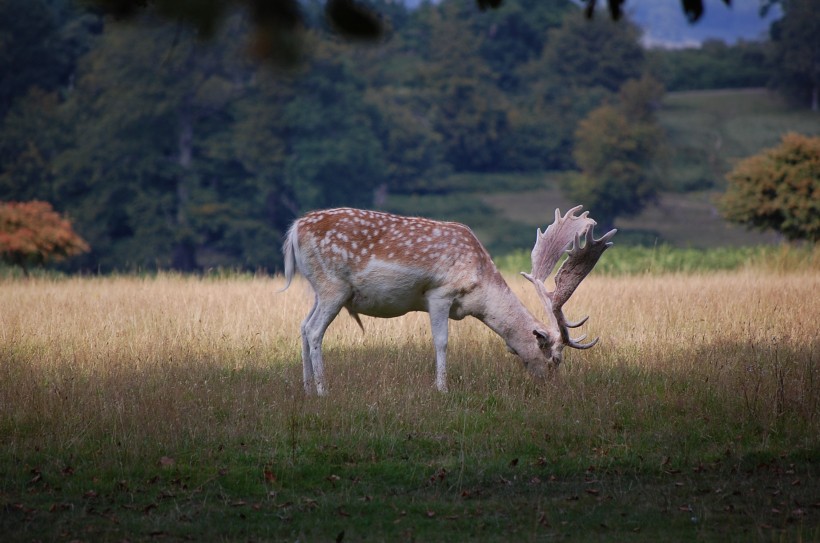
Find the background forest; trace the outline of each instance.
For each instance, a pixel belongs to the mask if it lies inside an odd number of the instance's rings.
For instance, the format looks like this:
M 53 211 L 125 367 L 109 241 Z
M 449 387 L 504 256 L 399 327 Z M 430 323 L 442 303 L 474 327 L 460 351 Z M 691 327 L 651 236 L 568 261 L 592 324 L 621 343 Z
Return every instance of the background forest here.
M 370 2 L 389 22 L 389 33 L 376 45 L 341 39 L 325 26 L 322 2 L 308 1 L 301 4 L 309 24 L 300 61 L 289 67 L 254 61 L 248 54 L 252 28 L 245 12 L 229 13 L 211 39 L 198 39 L 195 29 L 145 13 L 129 23 L 117 22 L 65 0 L 0 0 L 0 201 L 46 200 L 67 216 L 92 250 L 63 264 L 66 269 L 100 271 L 169 268 L 188 271 L 219 267 L 276 270 L 281 263 L 280 240 L 291 220 L 309 209 L 340 205 L 361 206 L 457 219 L 483 211 L 464 193 L 560 187 L 567 198 L 585 203 L 604 224 L 639 212 L 661 194 L 721 189 L 729 165 L 711 133 L 696 134 L 688 144 L 675 135 L 674 113 L 662 124 L 658 116 L 666 92 L 769 86 L 788 101 L 776 107 L 792 112 L 817 107 L 818 70 L 805 68 L 805 55 L 817 54 L 818 9 L 789 18 L 811 0 L 784 2 L 784 17 L 774 24 L 767 42 L 708 42 L 696 50 L 644 49 L 639 29 L 627 19 L 585 18 L 571 1 L 505 0 L 503 9 L 480 11 L 473 2 L 450 0 L 410 8 L 388 0 Z M 533 232 L 517 228 L 514 236 L 497 235 L 489 250 L 495 254 L 526 246 Z M 781 133 L 770 129 L 754 148 L 732 152 L 751 152 L 778 142 Z M 816 112 L 802 119 L 804 131 L 818 133 Z M 591 181 L 597 177 L 624 181 L 605 190 Z M 803 25 L 811 43 L 792 39 L 801 34 L 785 25 Z

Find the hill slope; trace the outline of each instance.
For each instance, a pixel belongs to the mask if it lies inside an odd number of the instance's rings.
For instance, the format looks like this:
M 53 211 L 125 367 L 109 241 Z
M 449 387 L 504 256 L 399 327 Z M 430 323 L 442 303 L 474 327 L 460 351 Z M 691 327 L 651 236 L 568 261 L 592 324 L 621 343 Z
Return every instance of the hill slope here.
M 782 135 L 790 131 L 820 135 L 820 118 L 816 114 L 792 109 L 764 89 L 693 91 L 667 94 L 659 114 L 660 122 L 666 130 L 668 152 L 665 158 L 665 189 L 656 203 L 634 218 L 616 220 L 620 242 L 645 244 L 668 243 L 675 246 L 699 248 L 740 246 L 777 243 L 777 235 L 752 232 L 723 221 L 713 202 L 725 184 L 724 176 L 738 160 L 778 144 Z M 441 182 L 451 190 L 449 195 L 391 196 L 387 206 L 393 211 L 461 221 L 471 226 L 495 256 L 531 246 L 535 228 L 548 225 L 557 206 L 564 210 L 576 203 L 566 200 L 559 189 L 562 172 L 546 172 L 542 174 L 505 175 L 465 174 Z

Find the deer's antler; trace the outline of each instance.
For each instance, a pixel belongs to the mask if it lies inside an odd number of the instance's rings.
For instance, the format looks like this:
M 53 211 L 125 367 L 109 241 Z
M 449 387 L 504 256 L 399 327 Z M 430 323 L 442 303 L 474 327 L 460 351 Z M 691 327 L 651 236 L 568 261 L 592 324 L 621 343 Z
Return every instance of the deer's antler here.
M 613 229 L 599 239 L 594 239 L 593 230 L 595 221 L 588 217 L 586 212 L 579 216 L 573 215 L 583 206 L 575 206 L 562 217 L 556 208 L 555 222 L 542 233 L 539 228 L 535 245 L 531 254 L 533 268 L 531 274 L 522 273 L 534 286 L 546 309 L 553 312 L 558 322 L 565 345 L 580 349 L 588 349 L 595 345 L 599 338 L 587 343 L 580 343 L 587 335 L 574 339 L 569 336 L 569 328 L 576 328 L 586 323 L 588 316 L 577 322 L 567 321 L 563 314 L 562 307 L 583 280 L 594 267 L 603 252 L 612 245 L 611 239 L 618 230 Z M 555 291 L 548 292 L 543 282 L 550 274 L 555 265 L 565 251 L 569 256 L 555 275 Z M 582 236 L 586 240 L 582 246 Z
M 531 275 L 540 282 L 545 281 L 564 252 L 578 235 L 584 232 L 591 226 L 596 224 L 594 220 L 588 217 L 588 212 L 584 212 L 579 217 L 574 215 L 584 207 L 580 205 L 571 209 L 562 217 L 557 207 L 555 211 L 555 220 L 543 233 L 538 229 L 535 244 L 531 253 L 532 269 Z

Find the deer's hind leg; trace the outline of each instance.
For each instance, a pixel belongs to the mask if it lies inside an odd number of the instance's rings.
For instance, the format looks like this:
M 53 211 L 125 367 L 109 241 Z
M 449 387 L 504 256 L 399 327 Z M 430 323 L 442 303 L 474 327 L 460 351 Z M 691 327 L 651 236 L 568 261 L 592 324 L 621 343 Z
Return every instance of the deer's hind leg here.
M 326 393 L 322 348 L 323 337 L 328 327 L 338 314 L 349 297 L 349 293 L 340 289 L 336 289 L 329 295 L 317 292 L 315 305 L 302 325 L 303 357 L 303 373 L 305 390 L 307 394 L 313 394 L 313 384 L 315 384 L 317 394 L 323 397 Z
M 316 294 L 314 298 L 314 303 L 310 311 L 301 324 L 300 331 L 302 346 L 303 380 L 303 386 L 306 394 L 311 395 L 314 390 L 314 374 L 311 359 L 311 351 L 307 333 L 308 325 L 316 310 L 319 300 Z

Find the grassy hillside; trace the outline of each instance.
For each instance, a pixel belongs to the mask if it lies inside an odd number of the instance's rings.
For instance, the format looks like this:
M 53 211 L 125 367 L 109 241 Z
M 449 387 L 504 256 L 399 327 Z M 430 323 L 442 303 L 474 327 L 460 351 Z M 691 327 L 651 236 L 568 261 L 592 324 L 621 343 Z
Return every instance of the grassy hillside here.
M 820 115 L 806 110 L 796 110 L 788 106 L 775 95 L 763 89 L 690 91 L 667 94 L 660 112 L 660 122 L 666 130 L 669 151 L 666 158 L 669 177 L 667 187 L 672 190 L 693 189 L 724 185 L 724 176 L 737 160 L 757 153 L 762 149 L 778 145 L 782 135 L 790 131 L 805 134 L 820 134 Z
M 663 161 L 666 173 L 665 190 L 656 203 L 637 216 L 616 221 L 619 243 L 652 246 L 665 243 L 676 247 L 693 248 L 732 247 L 777 243 L 777 235 L 752 232 L 724 221 L 715 208 L 714 201 L 724 183 L 724 176 L 736 161 L 778 144 L 782 134 L 792 131 L 808 134 L 820 134 L 820 115 L 792 109 L 764 89 L 673 92 L 666 97 L 659 116 L 668 138 L 668 151 Z M 389 210 L 464 222 L 472 227 L 494 256 L 503 255 L 531 245 L 535 228 L 548 225 L 557 206 L 564 210 L 576 203 L 567 201 L 559 190 L 561 173 L 547 172 L 541 175 L 513 175 L 461 174 L 442 181 L 444 195 L 392 196 L 388 203 Z

